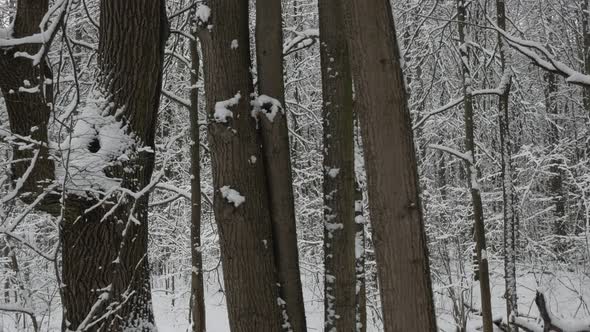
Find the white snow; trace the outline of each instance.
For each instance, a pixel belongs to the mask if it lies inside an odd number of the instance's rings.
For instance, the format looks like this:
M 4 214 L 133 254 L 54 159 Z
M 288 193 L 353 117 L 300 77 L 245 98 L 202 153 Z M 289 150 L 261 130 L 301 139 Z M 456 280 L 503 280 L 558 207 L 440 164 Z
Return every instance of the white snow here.
M 261 95 L 251 101 L 251 105 L 253 106 L 252 115 L 254 118 L 258 118 L 258 114 L 264 114 L 270 122 L 274 122 L 273 121 L 276 115 L 280 112 L 284 113 L 281 103 L 276 99 L 272 97 L 265 95 Z
M 221 123 L 227 123 L 228 118 L 233 118 L 233 112 L 228 108 L 238 105 L 241 95 L 239 91 L 234 97 L 224 101 L 216 102 L 214 110 L 214 118 L 216 122 Z
M 238 207 L 245 202 L 246 198 L 243 196 L 237 191 L 233 189 L 229 186 L 224 186 L 220 188 L 220 190 L 222 195 L 229 203 L 233 203 L 236 208 Z
M 331 177 L 332 178 L 336 178 L 338 175 L 340 171 L 340 169 L 338 168 L 332 168 L 327 171 L 327 175 Z
M 236 39 L 232 40 L 230 47 L 232 49 L 238 49 L 239 45 L 238 41 L 239 40 Z
M 207 5 L 201 4 L 200 4 L 197 10 L 196 15 L 201 22 L 206 23 L 208 22 L 211 15 L 211 9 Z
M 118 162 L 128 159 L 135 142 L 132 136 L 128 135 L 128 127 L 112 115 L 114 105 L 108 101 L 109 98 L 98 92 L 94 91 L 80 110 L 71 138 L 71 144 L 67 139 L 58 147 L 61 159 L 56 168 L 56 179 L 62 182 L 66 176 L 64 165 L 68 166 L 67 188 L 82 196 L 86 190 L 96 189 L 107 191 L 119 185 L 119 180 L 107 176 L 104 171 L 106 167 Z M 94 153 L 89 149 L 91 145 L 99 149 Z

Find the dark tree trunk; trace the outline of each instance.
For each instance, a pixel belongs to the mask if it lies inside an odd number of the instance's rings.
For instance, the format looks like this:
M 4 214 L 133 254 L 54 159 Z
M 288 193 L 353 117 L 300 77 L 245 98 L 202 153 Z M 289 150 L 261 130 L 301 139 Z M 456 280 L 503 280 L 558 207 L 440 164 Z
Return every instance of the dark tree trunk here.
M 217 0 L 208 2 L 212 15 L 202 22 L 199 35 L 203 49 L 205 89 L 209 122 L 208 126 L 215 194 L 214 211 L 219 230 L 224 279 L 230 326 L 233 332 L 247 331 L 252 332 L 280 331 L 283 321 L 277 286 L 278 281 L 273 248 L 273 236 L 265 172 L 256 120 L 251 115 L 250 98 L 253 88 L 250 72 L 249 34 L 248 23 L 248 0 Z
M 343 8 L 340 0 L 319 1 L 319 26 L 321 38 L 320 46 L 323 102 L 323 159 L 324 221 L 324 331 L 354 331 L 356 327 L 356 287 L 355 244 L 356 226 L 354 220 L 354 145 L 352 83 L 348 50 L 346 36 L 341 32 L 345 29 Z
M 62 234 L 63 248 L 63 270 L 65 321 L 64 327 L 72 329 L 120 331 L 130 328 L 146 331 L 154 330 L 147 254 L 148 230 L 147 208 L 148 198 L 147 193 L 136 199 L 128 199 L 110 215 L 105 215 L 109 207 L 81 214 L 81 219 L 65 218 Z M 109 116 L 122 109 L 119 116 L 128 127 L 128 134 L 133 135 L 137 148 L 148 147 L 155 151 L 154 142 L 155 128 L 161 84 L 163 51 L 168 32 L 164 1 L 132 1 L 102 0 L 100 17 L 99 64 L 98 88 L 106 94 L 112 103 Z M 132 155 L 131 160 L 109 171 L 123 180 L 121 186 L 138 193 L 150 183 L 154 163 L 154 154 L 143 150 Z
M 504 240 L 503 244 L 504 254 L 505 286 L 505 295 L 506 301 L 507 317 L 518 315 L 517 304 L 516 265 L 516 246 L 518 230 L 517 218 L 515 206 L 516 202 L 516 196 L 514 188 L 513 167 L 512 161 L 513 149 L 513 144 L 511 135 L 510 124 L 511 115 L 509 108 L 509 101 L 511 85 L 511 77 L 509 65 L 510 54 L 506 44 L 500 33 L 498 35 L 499 53 L 500 55 L 502 74 L 500 86 L 503 88 L 502 94 L 499 98 L 499 127 L 502 169 L 503 217 L 503 226 Z M 498 27 L 503 30 L 506 30 L 506 10 L 504 0 L 496 0 L 497 21 Z M 509 327 L 512 331 L 517 332 L 518 328 L 513 329 Z
M 457 0 L 457 12 L 459 39 L 460 44 L 459 48 L 462 61 L 462 77 L 463 83 L 464 105 L 465 139 L 465 153 L 469 156 L 470 160 L 466 161 L 468 185 L 471 195 L 472 201 L 474 225 L 474 235 L 476 243 L 476 254 L 478 265 L 478 272 L 480 288 L 481 309 L 483 320 L 483 328 L 484 332 L 492 332 L 493 326 L 493 322 L 491 304 L 491 295 L 489 281 L 489 274 L 488 259 L 485 235 L 485 229 L 483 207 L 481 196 L 481 191 L 478 179 L 478 172 L 476 156 L 474 110 L 473 103 L 472 88 L 471 84 L 472 80 L 469 62 L 469 53 L 468 46 L 466 42 L 466 33 L 467 11 L 465 5 L 465 0 Z
M 278 271 L 280 287 L 280 296 L 286 303 L 287 314 L 294 332 L 301 332 L 306 331 L 306 322 L 302 288 L 300 275 L 294 202 L 293 183 L 291 164 L 290 148 L 284 98 L 283 65 L 282 7 L 281 1 L 273 0 L 257 0 L 256 5 L 256 46 L 259 94 L 268 96 L 279 101 L 283 108 L 277 112 L 272 120 L 261 114 L 257 117 L 261 125 L 264 161 L 267 177 L 271 216 L 273 227 L 275 258 Z M 261 105 L 263 112 L 271 111 L 271 105 Z
M 409 112 L 390 2 L 386 0 L 344 0 L 348 22 L 346 26 L 352 60 L 352 69 L 361 124 L 368 182 L 368 196 L 377 264 L 385 331 L 436 331 L 436 325 L 430 277 L 427 244 L 419 195 L 417 165 Z
M 198 90 L 196 87 L 198 81 L 200 66 L 200 61 L 197 42 L 197 32 L 193 33 L 193 39 L 190 43 L 191 65 L 191 79 L 190 98 L 191 106 L 189 110 L 190 114 L 191 136 L 191 216 L 191 262 L 192 266 L 191 273 L 191 295 L 190 302 L 192 325 L 192 332 L 206 332 L 206 323 L 204 293 L 202 256 L 201 243 L 201 220 L 200 155 L 199 115 Z M 195 17 L 193 24 L 197 24 Z

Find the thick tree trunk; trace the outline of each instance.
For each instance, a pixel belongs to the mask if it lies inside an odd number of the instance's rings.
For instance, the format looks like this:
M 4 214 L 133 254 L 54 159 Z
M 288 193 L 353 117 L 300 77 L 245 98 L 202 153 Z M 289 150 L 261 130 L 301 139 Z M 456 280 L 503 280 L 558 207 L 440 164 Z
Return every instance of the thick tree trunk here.
M 369 205 L 377 263 L 385 331 L 436 331 L 436 327 L 429 269 L 427 244 L 419 195 L 416 158 L 405 89 L 390 2 L 386 0 L 368 0 L 362 1 L 344 0 L 348 22 L 346 26 L 352 60 L 352 66 L 361 123 L 368 182 Z
M 25 202 L 30 203 L 42 192 L 45 186 L 40 184 L 54 179 L 54 162 L 50 159 L 47 145 L 48 139 L 48 123 L 51 111 L 50 106 L 53 101 L 52 84 L 46 84 L 46 79 L 52 80 L 52 74 L 48 64 L 44 60 L 38 65 L 33 65 L 30 59 L 14 56 L 16 52 L 26 52 L 34 55 L 39 49 L 40 45 L 24 45 L 12 48 L 0 49 L 0 88 L 5 100 L 12 134 L 30 138 L 40 143 L 35 145 L 33 149 L 20 149 L 17 145 L 13 149 L 13 160 L 20 160 L 12 165 L 12 175 L 14 179 L 22 178 L 31 164 L 34 155 L 39 153 L 30 173 L 26 178 L 21 189 L 21 197 Z M 48 0 L 19 0 L 13 30 L 13 37 L 17 38 L 27 36 L 39 32 L 39 25 L 48 8 Z M 46 203 L 47 207 L 59 212 L 59 207 L 54 197 L 52 204 Z M 17 140 L 17 142 L 29 144 L 29 142 Z M 22 193 L 31 193 L 23 196 Z
M 112 214 L 107 214 L 108 206 L 89 213 L 82 213 L 80 220 L 65 218 L 62 235 L 63 247 L 63 270 L 65 318 L 67 328 L 91 330 L 100 328 L 110 331 L 121 331 L 129 328 L 144 331 L 155 330 L 151 299 L 147 250 L 148 235 L 147 214 L 148 193 L 138 198 L 125 200 Z M 128 127 L 128 134 L 133 136 L 137 148 L 148 147 L 154 150 L 155 127 L 161 86 L 162 62 L 167 30 L 165 7 L 163 1 L 151 1 L 149 5 L 139 0 L 125 1 L 101 0 L 99 53 L 98 62 L 99 66 L 98 89 L 106 93 L 112 104 L 109 115 L 118 116 Z M 142 151 L 131 155 L 131 160 L 109 171 L 122 179 L 122 187 L 138 193 L 150 183 L 154 162 L 153 152 Z
M 468 46 L 466 42 L 466 31 L 467 11 L 465 5 L 465 0 L 457 0 L 457 13 L 459 37 L 460 46 L 459 47 L 462 63 L 462 77 L 463 83 L 464 105 L 465 139 L 465 153 L 471 158 L 466 163 L 468 184 L 472 199 L 474 226 L 474 235 L 476 243 L 476 253 L 478 264 L 478 270 L 480 289 L 481 308 L 483 319 L 483 328 L 484 332 L 492 332 L 493 328 L 493 320 L 491 306 L 491 295 L 489 281 L 489 274 L 488 259 L 485 235 L 485 229 L 483 207 L 478 177 L 478 173 L 475 149 L 476 149 L 474 134 L 475 130 L 472 88 L 472 81 L 469 62 L 469 57 Z
M 64 317 L 62 329 L 120 331 L 130 327 L 145 331 L 153 330 L 153 324 L 147 255 L 147 194 L 137 199 L 129 198 L 111 211 L 111 206 L 103 206 L 87 211 L 97 201 L 66 193 L 63 203 L 59 203 L 60 195 L 50 194 L 36 207 L 55 215 L 62 215 L 62 270 Z M 101 5 L 101 23 L 99 53 L 100 71 L 98 89 L 107 93 L 112 103 L 111 113 L 127 124 L 127 134 L 135 139 L 136 148 L 145 146 L 154 148 L 154 125 L 158 108 L 163 50 L 165 14 L 162 1 L 154 1 L 152 6 L 146 6 L 144 1 L 120 1 L 102 0 Z M 25 192 L 38 193 L 55 180 L 55 166 L 47 151 L 47 122 L 50 114 L 51 88 L 45 85 L 45 78 L 51 78 L 47 65 L 33 66 L 29 60 L 13 58 L 11 52 L 18 50 L 35 53 L 40 47 L 31 45 L 5 51 L 0 60 L 0 66 L 4 75 L 0 85 L 6 97 L 12 134 L 31 137 L 42 144 L 35 166 L 21 190 Z M 135 154 L 125 165 L 112 167 L 107 173 L 122 179 L 122 187 L 138 193 L 150 182 L 154 159 L 152 153 L 141 152 Z M 36 32 L 40 21 L 47 9 L 47 1 L 24 1 L 18 1 L 19 9 L 15 23 L 15 36 L 25 36 Z M 15 166 L 14 177 L 22 177 L 30 162 Z M 16 152 L 14 158 L 30 158 L 34 152 L 29 151 L 22 155 Z M 19 88 L 24 84 L 24 88 L 40 87 L 32 93 Z M 130 18 L 154 18 L 136 22 Z M 25 202 L 36 195 L 24 196 Z
M 510 121 L 509 100 L 511 84 L 511 77 L 509 65 L 510 54 L 506 44 L 499 33 L 498 36 L 499 51 L 501 63 L 502 74 L 500 86 L 503 88 L 503 92 L 499 99 L 499 125 L 501 154 L 502 172 L 503 214 L 503 222 L 504 240 L 503 244 L 504 254 L 505 286 L 505 295 L 506 301 L 507 317 L 518 315 L 517 304 L 516 265 L 516 245 L 518 234 L 518 228 L 516 211 L 515 207 L 516 201 L 516 195 L 514 190 L 513 167 L 512 162 L 513 146 L 510 127 Z M 496 0 L 497 20 L 498 27 L 503 30 L 506 30 L 506 12 L 504 0 Z M 518 332 L 518 328 L 513 328 L 514 332 Z
M 193 36 L 195 39 L 190 42 L 191 66 L 191 79 L 190 98 L 191 106 L 189 110 L 190 114 L 191 136 L 191 216 L 191 262 L 192 266 L 191 273 L 191 295 L 190 302 L 192 325 L 192 332 L 206 332 L 206 327 L 203 276 L 201 241 L 201 220 L 200 155 L 199 115 L 198 92 L 196 85 L 198 81 L 200 66 L 200 60 L 198 52 L 196 25 L 196 17 L 193 24 L 195 23 Z
M 287 313 L 293 332 L 301 332 L 306 331 L 306 322 L 302 288 L 300 275 L 293 187 L 290 150 L 287 122 L 287 116 L 284 107 L 283 56 L 282 11 L 281 1 L 273 0 L 257 0 L 256 5 L 256 46 L 259 94 L 277 100 L 284 108 L 276 113 L 272 119 L 259 113 L 258 120 L 260 121 L 263 146 L 264 162 L 267 175 L 268 187 L 270 198 L 270 208 L 273 230 L 275 257 L 279 277 L 280 289 L 280 296 L 286 303 Z M 272 112 L 272 104 L 261 105 L 263 112 Z
M 210 17 L 206 6 L 200 9 L 201 27 L 199 34 L 203 49 L 205 88 L 209 121 L 208 127 L 212 161 L 213 181 L 215 190 L 214 211 L 219 230 L 223 271 L 230 325 L 232 332 L 248 331 L 253 332 L 280 331 L 283 320 L 277 286 L 278 279 L 274 256 L 272 227 L 264 165 L 262 161 L 261 141 L 258 136 L 257 120 L 251 116 L 250 98 L 253 88 L 249 71 L 250 67 L 248 16 L 248 0 L 210 0 Z
M 355 243 L 356 229 L 354 211 L 354 144 L 352 83 L 348 50 L 346 37 L 342 32 L 345 28 L 342 0 L 324 0 L 319 2 L 319 27 L 321 39 L 320 47 L 323 101 L 323 151 L 324 229 L 324 331 L 354 331 L 356 327 L 356 286 Z

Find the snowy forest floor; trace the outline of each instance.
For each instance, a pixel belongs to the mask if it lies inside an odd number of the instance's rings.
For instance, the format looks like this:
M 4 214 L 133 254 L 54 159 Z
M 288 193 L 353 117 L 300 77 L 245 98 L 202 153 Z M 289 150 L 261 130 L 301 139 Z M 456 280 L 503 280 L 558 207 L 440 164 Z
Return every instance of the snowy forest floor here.
M 544 292 L 553 313 L 566 319 L 581 319 L 590 317 L 590 275 L 586 269 L 560 269 L 558 264 L 551 264 L 552 268 L 541 266 L 532 267 L 520 265 L 518 271 L 519 312 L 525 317 L 537 317 L 538 312 L 534 302 L 535 293 L 538 289 Z M 177 332 L 188 331 L 188 305 L 189 291 L 188 276 L 175 277 L 175 293 L 170 292 L 171 281 L 170 277 L 167 291 L 165 277 L 155 276 L 153 282 L 153 299 L 157 325 L 160 332 Z M 209 272 L 207 276 L 206 296 L 207 312 L 207 330 L 211 332 L 229 332 L 227 313 L 224 297 L 220 289 L 217 272 Z M 307 275 L 303 281 L 309 331 L 321 331 L 323 326 L 323 308 L 320 277 Z M 450 286 L 435 282 L 433 288 L 437 307 L 438 327 L 440 331 L 449 332 L 457 331 L 453 316 L 453 302 L 449 294 Z M 479 306 L 478 284 L 467 275 L 463 280 L 463 286 L 459 286 L 459 282 L 453 282 L 454 291 L 463 289 L 465 302 L 464 309 L 468 312 L 467 331 L 478 331 L 482 321 L 477 313 Z M 505 316 L 503 269 L 501 262 L 491 261 L 492 295 L 494 317 Z M 23 328 L 22 317 L 12 313 L 3 313 L 0 317 L 0 332 L 32 331 L 29 326 Z M 59 331 L 61 324 L 60 306 L 54 303 L 51 315 L 44 318 L 42 331 Z M 369 304 L 368 313 L 368 331 L 382 331 L 374 310 Z

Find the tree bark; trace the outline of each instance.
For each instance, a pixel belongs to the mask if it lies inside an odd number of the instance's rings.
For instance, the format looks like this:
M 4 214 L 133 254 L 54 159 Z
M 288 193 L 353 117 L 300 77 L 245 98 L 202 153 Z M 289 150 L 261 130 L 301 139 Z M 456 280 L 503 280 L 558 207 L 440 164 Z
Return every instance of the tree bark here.
M 191 297 L 190 302 L 192 325 L 192 332 L 206 332 L 206 320 L 204 294 L 203 273 L 201 242 L 201 198 L 200 157 L 199 112 L 199 106 L 198 102 L 199 92 L 196 86 L 198 81 L 200 66 L 200 60 L 198 52 L 197 37 L 197 20 L 195 16 L 193 23 L 194 24 L 193 39 L 190 43 L 191 67 L 191 77 L 190 98 L 191 106 L 189 110 L 190 114 L 191 138 L 190 148 L 191 154 L 191 245 Z
M 484 332 L 493 332 L 493 321 L 491 305 L 491 295 L 489 281 L 489 274 L 488 259 L 485 235 L 485 229 L 483 207 L 478 176 L 478 172 L 475 149 L 475 124 L 473 119 L 474 115 L 472 89 L 472 80 L 469 61 L 469 55 L 468 46 L 466 42 L 466 33 L 467 11 L 465 5 L 465 0 L 457 0 L 457 12 L 459 39 L 460 44 L 459 48 L 462 62 L 462 77 L 463 83 L 464 105 L 465 139 L 465 153 L 471 158 L 466 163 L 468 184 L 472 199 L 474 226 L 474 235 L 476 243 L 476 251 L 480 289 L 481 308 L 483 320 L 483 328 Z
M 150 331 L 154 328 L 149 285 L 149 271 L 147 257 L 147 194 L 132 203 L 130 199 L 107 215 L 111 207 L 103 206 L 87 211 L 97 201 L 69 193 L 64 194 L 66 199 L 60 204 L 61 194 L 50 193 L 35 207 L 57 216 L 62 215 L 61 234 L 62 250 L 62 297 L 64 308 L 64 318 L 62 329 L 121 331 L 127 328 Z M 117 116 L 127 124 L 128 134 L 134 137 L 138 147 L 145 146 L 154 147 L 154 125 L 158 107 L 165 28 L 164 2 L 154 1 L 153 6 L 146 6 L 143 1 L 116 1 L 102 0 L 101 5 L 101 23 L 99 53 L 99 71 L 98 88 L 108 94 L 112 103 L 111 111 L 122 110 Z M 44 82 L 52 77 L 47 64 L 35 66 L 28 60 L 13 57 L 15 51 L 26 51 L 33 54 L 40 49 L 36 44 L 3 51 L 0 61 L 0 68 L 5 75 L 0 83 L 6 98 L 12 133 L 23 136 L 29 135 L 39 143 L 39 156 L 21 190 L 34 195 L 21 195 L 27 204 L 55 180 L 55 165 L 47 149 L 47 128 L 52 98 L 51 86 Z M 153 167 L 153 154 L 142 152 L 122 166 L 114 166 L 108 173 L 122 179 L 122 187 L 137 193 L 149 183 Z M 15 22 L 14 37 L 30 35 L 38 31 L 38 26 L 47 9 L 47 1 L 18 1 L 19 10 Z M 21 179 L 32 162 L 16 164 L 14 176 Z M 32 94 L 18 89 L 24 85 L 39 85 L 38 91 Z M 30 150 L 22 153 L 16 151 L 13 158 L 30 158 L 34 153 Z
M 232 332 L 249 331 L 279 331 L 284 323 L 276 284 L 278 280 L 273 249 L 273 237 L 268 194 L 256 119 L 251 116 L 250 98 L 253 88 L 249 70 L 250 66 L 248 16 L 248 0 L 217 0 L 208 2 L 212 15 L 201 17 L 199 36 L 203 51 L 205 88 L 209 121 L 208 129 L 213 171 L 213 182 L 215 191 L 214 211 L 219 230 L 224 279 L 230 326 Z
M 323 151 L 324 231 L 324 331 L 354 331 L 356 327 L 356 291 L 355 240 L 356 232 L 354 204 L 354 143 L 352 81 L 346 36 L 341 32 L 345 29 L 343 8 L 341 0 L 319 0 L 319 27 L 321 39 L 320 46 L 323 102 Z
M 512 166 L 513 145 L 510 127 L 510 120 L 509 101 L 511 85 L 511 77 L 509 65 L 510 54 L 506 44 L 501 35 L 502 34 L 498 34 L 498 40 L 502 74 L 500 86 L 503 88 L 502 94 L 499 98 L 499 125 L 502 171 L 503 215 L 503 226 L 504 240 L 503 244 L 504 254 L 506 312 L 508 318 L 514 316 L 518 316 L 518 303 L 516 279 L 516 252 L 517 248 L 516 244 L 518 235 L 518 224 L 515 206 L 516 202 L 516 196 L 514 188 L 513 165 Z M 499 28 L 506 31 L 506 9 L 504 0 L 496 0 L 497 22 Z M 510 331 L 518 332 L 518 328 L 509 326 Z
M 125 200 L 111 215 L 107 206 L 88 213 L 81 213 L 81 220 L 65 218 L 62 234 L 63 248 L 63 271 L 65 318 L 64 328 L 89 330 L 100 329 L 111 331 L 121 331 L 129 328 L 144 331 L 155 330 L 151 299 L 147 253 L 148 214 L 147 209 L 148 197 L 147 193 L 138 198 Z M 120 117 L 121 121 L 127 124 L 129 134 L 133 136 L 137 148 L 148 147 L 155 151 L 154 138 L 161 86 L 163 52 L 168 33 L 164 1 L 151 1 L 148 6 L 145 1 L 135 0 L 121 2 L 116 0 L 101 0 L 98 60 L 98 89 L 106 93 L 111 102 L 110 115 Z M 154 162 L 154 154 L 146 151 L 133 153 L 129 161 L 110 170 L 111 175 L 122 178 L 122 187 L 138 193 L 150 183 Z
M 284 98 L 283 63 L 282 7 L 281 1 L 271 0 L 257 0 L 256 5 L 256 46 L 259 94 L 268 96 L 279 101 L 283 109 L 277 112 L 272 120 L 265 116 L 257 116 L 260 123 L 265 168 L 267 173 L 268 189 L 270 197 L 270 209 L 273 228 L 274 250 L 280 285 L 280 296 L 286 303 L 287 314 L 294 332 L 301 332 L 306 331 L 306 322 L 302 288 L 300 274 L 293 187 L 289 138 Z M 263 111 L 267 112 L 273 110 L 265 109 L 273 105 L 262 105 Z
M 352 60 L 352 69 L 360 115 L 367 173 L 370 216 L 373 226 L 373 238 L 375 247 L 385 331 L 436 331 L 436 325 L 429 269 L 428 252 L 419 194 L 416 158 L 405 89 L 390 2 L 386 0 L 367 0 L 363 1 L 345 0 L 347 33 Z

